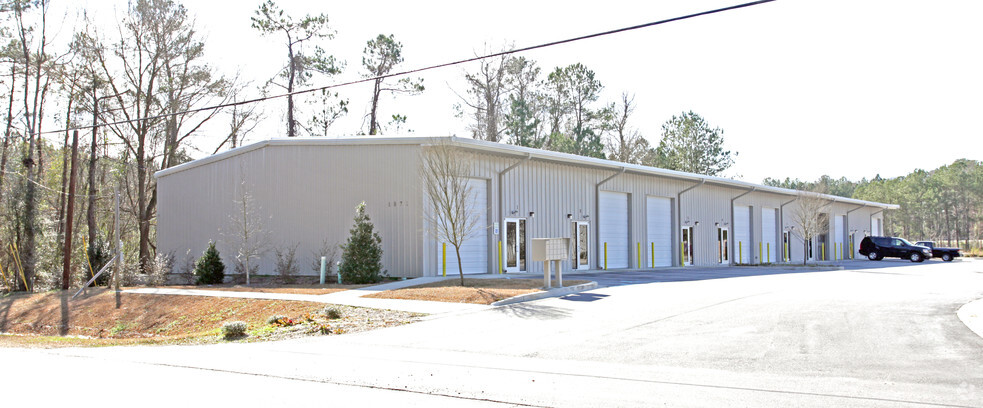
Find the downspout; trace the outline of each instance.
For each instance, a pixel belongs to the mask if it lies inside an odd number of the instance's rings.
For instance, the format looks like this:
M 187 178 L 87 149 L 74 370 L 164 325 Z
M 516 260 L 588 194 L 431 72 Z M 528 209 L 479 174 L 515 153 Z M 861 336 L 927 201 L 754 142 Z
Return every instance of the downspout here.
M 780 205 L 780 220 L 781 230 L 783 234 L 783 239 L 786 226 L 784 222 L 784 206 L 792 203 L 798 200 L 798 197 L 793 199 Z M 785 262 L 790 262 L 791 255 L 789 247 L 789 259 Z M 791 239 L 792 235 L 789 233 L 789 244 L 791 244 Z M 783 248 L 783 252 L 782 254 L 784 258 L 786 248 Z M 783 247 L 784 245 L 784 239 L 783 241 Z
M 730 208 L 731 212 L 730 223 L 732 229 L 736 228 L 735 227 L 734 220 L 734 212 L 735 208 L 734 204 L 736 200 L 742 197 L 752 193 L 756 191 L 756 187 L 751 187 L 750 190 L 734 197 L 730 201 Z M 731 256 L 729 261 L 731 265 L 735 265 L 734 258 L 734 239 L 729 239 L 731 248 L 730 247 L 730 252 Z M 749 254 L 753 254 L 753 247 L 749 241 L 748 246 L 749 250 Z M 749 230 L 749 238 L 754 238 L 750 236 L 753 230 L 752 226 L 748 224 Z M 749 224 L 751 219 L 749 213 Z M 749 255 L 749 260 L 753 259 Z M 736 235 L 736 231 L 732 232 Z
M 601 186 L 616 177 L 625 173 L 626 169 L 625 167 L 621 167 L 621 169 L 616 173 L 597 183 L 595 187 L 595 216 L 599 223 L 599 215 L 600 213 L 599 204 L 599 194 Z M 594 258 L 599 266 L 603 264 L 602 244 L 600 241 L 599 230 L 599 224 L 597 224 L 598 228 L 594 228 L 595 240 L 595 244 L 598 249 Z M 629 248 L 629 267 L 631 264 L 631 252 Z M 629 228 L 629 235 L 631 232 Z M 631 246 L 629 239 L 629 246 Z
M 676 225 L 673 234 L 676 238 L 675 242 L 679 243 L 680 247 L 682 245 L 681 240 L 681 234 L 680 230 L 682 225 L 681 208 L 681 198 L 682 194 L 694 189 L 704 184 L 706 180 L 705 178 L 700 180 L 700 182 L 689 187 L 677 193 L 677 198 L 676 202 L 677 206 L 676 219 Z M 678 266 L 684 266 L 682 257 L 678 261 Z M 673 258 L 677 252 L 673 249 Z
M 502 224 L 500 224 L 501 228 L 504 228 L 504 203 L 503 176 L 515 168 L 531 159 L 531 153 L 527 153 L 527 156 L 517 161 L 501 171 L 497 173 L 498 191 L 498 216 L 495 218 L 499 219 Z M 496 273 L 501 273 L 504 269 L 504 265 L 501 264 L 498 256 L 495 256 L 495 262 L 498 267 Z M 497 246 L 500 240 L 497 236 L 495 240 Z M 493 251 L 494 254 L 497 254 L 497 251 Z

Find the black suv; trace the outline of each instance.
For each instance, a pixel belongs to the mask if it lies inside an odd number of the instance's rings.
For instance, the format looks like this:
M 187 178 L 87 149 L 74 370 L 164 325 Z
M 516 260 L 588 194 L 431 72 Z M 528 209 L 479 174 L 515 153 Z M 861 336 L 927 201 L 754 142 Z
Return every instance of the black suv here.
M 913 262 L 921 262 L 928 258 L 932 258 L 932 250 L 927 247 L 912 244 L 904 239 L 895 237 L 876 237 L 868 236 L 863 239 L 860 244 L 859 253 L 865 256 L 870 260 L 880 261 L 885 257 L 893 257 L 911 260 Z

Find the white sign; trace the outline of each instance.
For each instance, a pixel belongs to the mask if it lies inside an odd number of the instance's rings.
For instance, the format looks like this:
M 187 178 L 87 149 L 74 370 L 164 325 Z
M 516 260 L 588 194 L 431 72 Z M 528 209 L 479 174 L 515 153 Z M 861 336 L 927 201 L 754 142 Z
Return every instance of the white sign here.
M 494 235 L 498 235 L 500 230 L 500 224 L 497 222 L 495 222 L 494 225 Z

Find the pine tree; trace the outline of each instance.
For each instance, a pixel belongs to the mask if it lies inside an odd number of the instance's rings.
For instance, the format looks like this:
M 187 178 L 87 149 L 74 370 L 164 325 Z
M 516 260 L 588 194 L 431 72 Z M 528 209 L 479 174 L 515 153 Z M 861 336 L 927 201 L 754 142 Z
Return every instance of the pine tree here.
M 210 242 L 209 246 L 202 256 L 196 263 L 195 274 L 197 278 L 196 284 L 218 284 L 223 282 L 225 266 L 221 260 L 214 242 Z
M 342 247 L 343 251 L 339 271 L 344 283 L 352 284 L 373 283 L 378 282 L 385 273 L 382 269 L 382 258 L 381 237 L 374 231 L 374 227 L 365 211 L 365 203 L 361 202 L 357 207 L 353 227 L 350 231 L 350 236 L 347 241 Z

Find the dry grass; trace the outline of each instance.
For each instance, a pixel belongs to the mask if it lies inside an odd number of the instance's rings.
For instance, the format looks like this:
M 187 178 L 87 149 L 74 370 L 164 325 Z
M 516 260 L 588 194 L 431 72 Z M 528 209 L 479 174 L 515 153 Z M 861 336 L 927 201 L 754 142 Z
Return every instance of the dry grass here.
M 87 295 L 71 300 L 72 291 L 59 291 L 37 294 L 14 294 L 0 297 L 0 334 L 0 345 L 56 347 L 143 344 L 202 343 L 222 341 L 219 329 L 224 322 L 238 320 L 246 322 L 249 326 L 251 339 L 276 339 L 288 335 L 306 335 L 297 332 L 304 328 L 317 328 L 316 324 L 326 324 L 334 328 L 343 328 L 332 333 L 354 332 L 416 321 L 417 315 L 383 310 L 334 306 L 342 310 L 343 319 L 329 321 L 322 313 L 327 305 L 313 302 L 121 293 L 121 308 L 116 309 L 115 292 L 102 289 L 90 289 Z M 286 328 L 276 328 L 267 324 L 266 319 L 272 315 L 282 315 L 307 324 Z
M 482 279 L 466 278 L 464 286 L 460 286 L 460 280 L 455 278 L 442 281 L 382 292 L 365 296 L 375 298 L 435 301 L 457 303 L 489 304 L 515 296 L 541 291 L 543 281 L 539 279 Z M 571 286 L 590 282 L 583 280 L 564 280 L 564 286 Z

